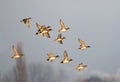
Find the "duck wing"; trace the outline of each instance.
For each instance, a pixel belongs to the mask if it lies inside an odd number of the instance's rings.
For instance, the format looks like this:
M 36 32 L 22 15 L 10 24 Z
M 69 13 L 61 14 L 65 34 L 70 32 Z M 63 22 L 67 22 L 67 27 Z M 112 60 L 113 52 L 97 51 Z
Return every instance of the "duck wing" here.
M 14 53 L 14 55 L 19 55 L 18 51 L 17 50 L 14 46 L 13 44 L 12 48 Z
M 84 41 L 80 39 L 78 39 L 79 42 L 81 47 L 85 47 L 86 46 Z
M 83 67 L 83 63 L 81 63 L 78 65 Z
M 48 31 L 47 33 L 43 33 L 43 36 L 45 36 L 49 38 L 50 38 L 50 35 Z
M 60 24 L 62 29 L 66 27 L 65 26 L 64 22 L 60 19 Z
M 36 23 L 36 27 L 40 30 L 42 28 L 40 24 L 38 23 Z
M 27 27 L 30 27 L 30 20 L 28 19 L 26 19 L 26 23 L 25 23 Z
M 66 49 L 64 52 L 64 59 L 69 59 L 68 56 Z
M 49 57 L 53 57 L 54 56 L 53 53 L 51 53 L 51 52 L 47 54 Z
M 59 34 L 57 38 L 61 38 L 62 36 L 62 34 Z

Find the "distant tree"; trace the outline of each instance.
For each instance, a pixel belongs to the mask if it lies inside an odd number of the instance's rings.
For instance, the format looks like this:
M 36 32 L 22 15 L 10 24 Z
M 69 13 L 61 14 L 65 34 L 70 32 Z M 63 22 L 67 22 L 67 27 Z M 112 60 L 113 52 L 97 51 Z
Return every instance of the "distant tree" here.
M 80 79 L 76 81 L 79 82 L 118 82 L 114 80 L 116 79 L 112 78 L 104 78 L 106 77 L 102 78 L 100 76 L 94 75 L 95 76 L 91 76 L 88 78 L 83 79 L 85 80 Z
M 5 75 L 0 82 L 13 82 L 11 77 L 10 73 L 9 73 Z
M 29 74 L 30 82 L 64 82 L 62 81 L 66 78 L 65 73 L 66 72 L 62 69 L 56 67 L 55 69 L 54 66 L 52 66 L 46 63 L 47 64 L 40 63 L 42 64 L 38 64 L 34 63 L 36 64 L 30 64 L 29 67 Z
M 102 79 L 97 76 L 91 76 L 91 77 L 83 81 L 86 82 L 103 82 Z
M 23 53 L 23 46 L 21 42 L 17 43 L 17 49 L 20 54 L 22 54 L 24 55 L 20 58 L 14 60 L 16 60 L 16 63 L 13 69 L 15 78 L 15 82 L 28 82 L 27 72 L 26 63 L 25 56 Z
M 2 78 L 1 73 L 0 71 L 0 82 L 2 82 Z

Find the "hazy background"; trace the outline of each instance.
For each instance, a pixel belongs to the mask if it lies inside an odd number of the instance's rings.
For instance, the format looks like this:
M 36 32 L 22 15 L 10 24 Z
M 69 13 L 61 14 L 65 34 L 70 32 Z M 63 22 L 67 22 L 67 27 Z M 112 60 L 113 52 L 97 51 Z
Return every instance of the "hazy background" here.
M 0 0 L 0 55 L 0 72 L 4 74 L 14 66 L 15 60 L 10 58 L 13 55 L 12 46 L 17 44 L 17 42 L 22 42 L 23 44 L 23 48 L 26 59 L 27 64 L 36 63 L 40 63 L 48 65 L 50 64 L 54 67 L 62 67 L 62 69 L 68 70 L 73 73 L 77 75 L 86 76 L 91 74 L 91 72 L 96 70 L 101 73 L 102 72 L 108 73 L 109 74 L 113 74 L 120 70 L 120 65 L 120 47 L 119 49 L 120 43 L 119 45 L 120 39 L 119 37 L 120 33 L 120 4 L 119 6 L 120 1 L 118 0 L 8 0 Z M 54 41 L 53 40 L 57 37 L 58 33 L 58 29 L 60 28 L 59 21 L 59 19 L 62 19 L 67 27 L 68 27 L 72 28 L 63 34 L 66 38 L 63 42 L 64 44 L 62 45 Z M 35 34 L 37 30 L 35 23 L 38 22 L 42 25 L 51 26 L 52 26 L 53 31 L 50 32 L 51 38 L 48 38 L 40 36 L 35 35 Z M 68 64 L 59 64 L 62 59 L 64 50 L 68 52 L 69 57 L 73 59 L 73 61 Z M 85 40 L 86 44 L 91 46 L 92 47 L 83 51 L 78 50 L 79 46 L 78 38 Z M 52 52 L 56 55 L 60 55 L 60 58 L 51 63 L 46 61 L 48 52 Z M 85 69 L 80 72 L 79 72 L 74 68 L 81 62 L 88 65 L 89 67 Z M 27 17 L 32 17 L 32 20 L 30 21 L 31 27 L 27 28 L 24 23 L 20 22 L 21 18 L 22 19 Z

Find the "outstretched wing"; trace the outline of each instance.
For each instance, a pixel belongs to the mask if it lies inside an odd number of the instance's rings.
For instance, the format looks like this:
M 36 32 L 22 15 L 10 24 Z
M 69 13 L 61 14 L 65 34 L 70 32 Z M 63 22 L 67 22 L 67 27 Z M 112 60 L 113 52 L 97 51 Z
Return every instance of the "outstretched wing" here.
M 80 39 L 77 40 L 80 42 L 80 46 L 82 47 L 86 46 L 84 41 Z
M 17 50 L 14 46 L 13 44 L 12 48 L 14 53 L 14 55 L 19 55 Z
M 62 34 L 59 34 L 57 38 L 61 38 L 62 36 Z
M 25 18 L 21 20 L 20 21 L 20 22 L 24 22 L 24 24 L 28 27 L 30 27 L 30 19 L 32 19 L 30 16 L 29 18 Z
M 51 52 L 47 54 L 49 57 L 53 57 L 54 56 L 53 53 L 51 53 Z
M 68 58 L 68 55 L 66 49 L 64 52 L 64 58 Z
M 20 21 L 20 22 L 24 22 L 25 25 L 27 21 L 27 19 L 23 19 L 21 20 Z
M 47 36 L 45 37 L 50 38 L 50 35 L 48 31 L 47 33 L 43 33 L 43 36 Z
M 26 19 L 26 23 L 25 23 L 27 27 L 30 27 L 30 20 L 28 19 Z
M 82 66 L 83 64 L 84 63 L 80 63 L 79 66 Z
M 41 29 L 41 25 L 38 23 L 36 23 L 37 28 L 40 30 Z
M 65 26 L 64 22 L 60 19 L 60 22 L 61 28 L 65 28 Z

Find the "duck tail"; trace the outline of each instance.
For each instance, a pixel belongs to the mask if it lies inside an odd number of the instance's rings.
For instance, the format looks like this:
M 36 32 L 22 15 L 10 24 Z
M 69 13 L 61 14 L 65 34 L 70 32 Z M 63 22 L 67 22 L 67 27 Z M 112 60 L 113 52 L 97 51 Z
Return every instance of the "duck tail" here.
M 63 37 L 63 39 L 66 39 L 66 37 Z
M 46 60 L 49 61 L 49 59 Z
M 60 56 L 58 55 L 55 57 L 58 58 Z

